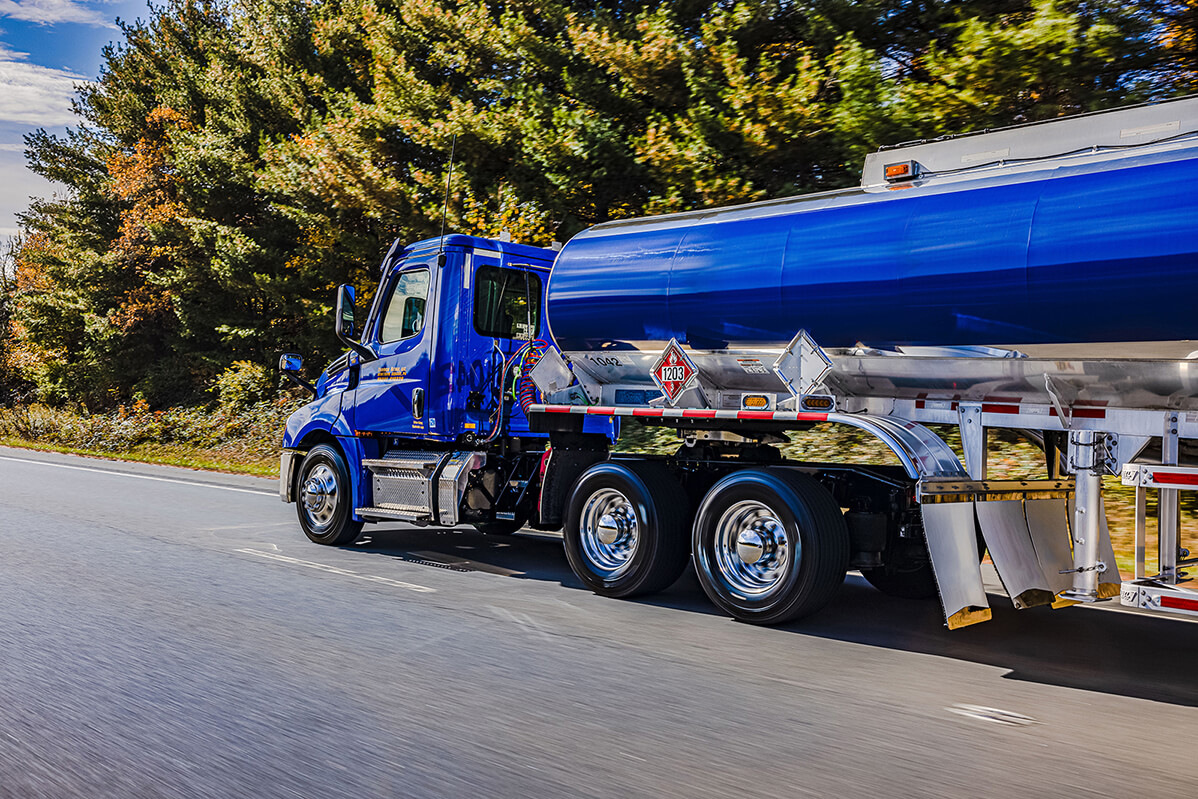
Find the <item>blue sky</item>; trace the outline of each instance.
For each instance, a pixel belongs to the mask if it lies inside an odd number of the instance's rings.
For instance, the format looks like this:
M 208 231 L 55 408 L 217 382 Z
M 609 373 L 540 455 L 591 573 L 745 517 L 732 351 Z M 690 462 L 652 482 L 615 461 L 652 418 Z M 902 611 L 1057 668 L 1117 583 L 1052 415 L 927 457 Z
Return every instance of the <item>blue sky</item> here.
M 49 196 L 56 188 L 26 169 L 23 151 L 23 135 L 40 127 L 59 134 L 75 122 L 69 107 L 77 84 L 94 80 L 100 70 L 102 46 L 121 37 L 115 19 L 131 21 L 148 14 L 145 0 L 0 0 L 0 247 L 17 231 L 16 215 L 28 206 L 29 196 Z

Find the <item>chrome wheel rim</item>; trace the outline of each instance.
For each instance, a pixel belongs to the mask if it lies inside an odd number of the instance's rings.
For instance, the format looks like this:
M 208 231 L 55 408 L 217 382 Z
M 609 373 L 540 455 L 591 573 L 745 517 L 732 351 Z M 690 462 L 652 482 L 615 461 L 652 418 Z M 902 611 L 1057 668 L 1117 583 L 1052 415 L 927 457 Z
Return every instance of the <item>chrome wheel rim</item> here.
M 771 508 L 759 501 L 748 500 L 734 503 L 720 517 L 716 524 L 713 544 L 715 565 L 722 580 L 733 593 L 748 599 L 763 599 L 779 589 L 790 570 L 797 566 L 801 553 L 801 544 Z
M 336 475 L 326 463 L 318 463 L 308 473 L 302 484 L 300 492 L 300 501 L 306 516 L 313 528 L 325 528 L 332 522 L 338 507 L 339 496 Z
M 593 572 L 606 580 L 618 577 L 629 569 L 640 540 L 639 524 L 635 508 L 625 495 L 615 489 L 605 488 L 593 493 L 583 508 L 580 519 L 580 541 L 582 550 Z

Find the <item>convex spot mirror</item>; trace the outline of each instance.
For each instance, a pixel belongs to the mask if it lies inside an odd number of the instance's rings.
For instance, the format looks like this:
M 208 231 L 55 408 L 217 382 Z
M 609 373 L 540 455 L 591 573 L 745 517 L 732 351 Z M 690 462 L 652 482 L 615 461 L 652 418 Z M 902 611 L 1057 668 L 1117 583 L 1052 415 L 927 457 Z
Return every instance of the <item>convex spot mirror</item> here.
M 299 374 L 302 367 L 303 360 L 300 355 L 292 353 L 285 353 L 281 355 L 278 366 L 279 371 L 286 379 L 310 392 L 315 396 L 318 392 L 315 386 L 301 378 Z

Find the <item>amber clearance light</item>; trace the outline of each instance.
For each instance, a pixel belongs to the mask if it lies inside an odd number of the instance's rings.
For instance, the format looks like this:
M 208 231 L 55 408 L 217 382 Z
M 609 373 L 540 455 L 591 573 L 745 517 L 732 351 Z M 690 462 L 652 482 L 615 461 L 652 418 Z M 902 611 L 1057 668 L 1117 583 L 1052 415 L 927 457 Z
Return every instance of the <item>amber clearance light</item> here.
M 884 166 L 884 178 L 889 182 L 893 182 L 914 179 L 918 174 L 918 165 L 913 161 L 898 162 L 900 163 L 889 164 Z
M 835 405 L 833 397 L 825 395 L 805 395 L 801 401 L 801 406 L 804 411 L 830 411 L 834 409 Z

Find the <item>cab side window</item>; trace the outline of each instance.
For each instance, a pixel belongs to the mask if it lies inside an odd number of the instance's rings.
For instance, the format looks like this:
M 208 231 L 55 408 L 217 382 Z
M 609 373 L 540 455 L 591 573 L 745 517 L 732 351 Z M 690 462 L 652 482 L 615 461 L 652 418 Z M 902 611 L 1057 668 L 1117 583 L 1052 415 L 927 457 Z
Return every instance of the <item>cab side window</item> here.
M 476 272 L 473 320 L 475 329 L 481 336 L 519 340 L 530 340 L 535 338 L 539 325 L 541 294 L 541 277 L 534 272 L 493 266 L 480 266 Z
M 423 327 L 425 309 L 429 290 L 430 274 L 427 268 L 402 272 L 397 279 L 380 328 L 380 339 L 382 343 L 393 342 L 415 336 Z

